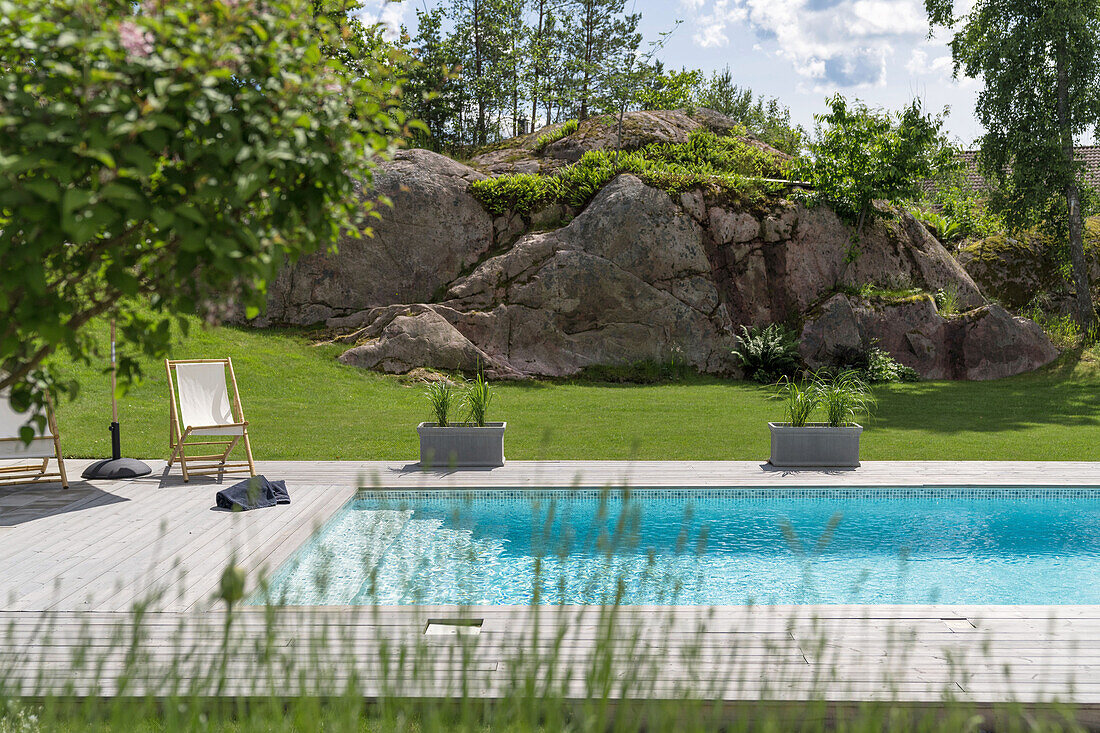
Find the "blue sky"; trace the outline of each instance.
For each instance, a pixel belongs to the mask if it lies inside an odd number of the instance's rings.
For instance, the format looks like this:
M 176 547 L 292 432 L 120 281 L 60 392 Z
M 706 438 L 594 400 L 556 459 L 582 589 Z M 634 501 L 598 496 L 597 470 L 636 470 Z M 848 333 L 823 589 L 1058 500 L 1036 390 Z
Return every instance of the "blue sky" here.
M 953 79 L 950 53 L 942 36 L 930 40 L 922 0 L 627 0 L 627 6 L 642 14 L 642 31 L 649 40 L 683 20 L 659 55 L 669 66 L 713 70 L 729 66 L 737 82 L 786 103 L 797 121 L 809 127 L 814 113 L 823 111 L 825 98 L 837 91 L 876 106 L 899 108 L 915 97 L 925 100 L 926 108 L 937 112 L 949 106 L 948 129 L 959 143 L 968 146 L 983 132 L 972 115 L 979 82 Z M 373 13 L 390 23 L 415 22 L 415 8 L 440 4 L 439 0 L 409 0 L 391 5 L 382 0 L 366 0 Z

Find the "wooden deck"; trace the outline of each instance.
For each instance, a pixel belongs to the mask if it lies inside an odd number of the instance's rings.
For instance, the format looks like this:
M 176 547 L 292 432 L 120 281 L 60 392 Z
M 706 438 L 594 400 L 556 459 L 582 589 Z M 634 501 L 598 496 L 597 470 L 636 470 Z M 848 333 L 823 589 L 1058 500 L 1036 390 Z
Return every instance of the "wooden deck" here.
M 1100 463 L 870 463 L 851 471 L 777 471 L 753 462 L 515 462 L 494 470 L 425 472 L 410 464 L 358 462 L 261 462 L 257 469 L 271 478 L 286 478 L 293 501 L 291 505 L 243 514 L 214 509 L 215 480 L 201 478 L 184 485 L 177 472 L 165 474 L 162 462 L 152 462 L 153 476 L 131 481 L 86 483 L 76 480 L 67 492 L 56 485 L 0 488 L 0 680 L 55 674 L 81 689 L 111 692 L 110 672 L 125 668 L 124 650 L 111 635 L 130 627 L 133 604 L 152 599 L 143 623 L 155 662 L 184 647 L 195 661 L 215 658 L 223 614 L 213 599 L 224 565 L 234 557 L 252 573 L 264 566 L 275 569 L 362 486 L 385 488 L 632 486 L 740 486 L 1100 485 Z M 639 674 L 647 696 L 673 695 L 689 685 L 716 699 L 792 698 L 940 700 L 945 693 L 981 702 L 1064 700 L 1100 710 L 1100 606 L 938 606 L 861 606 L 624 608 L 617 611 L 616 636 L 623 642 L 630 674 Z M 512 658 L 540 628 L 527 607 L 395 607 L 375 609 L 287 609 L 277 629 L 266 629 L 263 609 L 244 609 L 238 619 L 248 639 L 264 633 L 283 655 L 304 657 L 310 632 L 326 628 L 346 645 L 332 655 L 346 654 L 340 675 L 357 669 L 366 695 L 386 693 L 379 670 L 384 641 L 425 644 L 431 652 L 431 679 L 404 679 L 401 692 L 429 694 L 452 689 L 457 644 L 464 645 L 478 695 L 507 695 Z M 557 663 L 578 666 L 595 654 L 600 636 L 599 607 L 540 609 L 542 634 L 547 623 L 567 625 Z M 104 653 L 98 679 L 72 675 L 72 656 L 88 643 Z M 480 635 L 471 637 L 448 625 L 432 627 L 443 635 L 424 635 L 429 621 L 461 618 L 481 619 Z M 242 649 L 233 662 L 244 671 L 257 662 Z M 69 461 L 69 476 L 77 477 L 87 462 Z M 577 679 L 570 694 L 585 694 Z M 148 669 L 148 680 L 164 678 Z

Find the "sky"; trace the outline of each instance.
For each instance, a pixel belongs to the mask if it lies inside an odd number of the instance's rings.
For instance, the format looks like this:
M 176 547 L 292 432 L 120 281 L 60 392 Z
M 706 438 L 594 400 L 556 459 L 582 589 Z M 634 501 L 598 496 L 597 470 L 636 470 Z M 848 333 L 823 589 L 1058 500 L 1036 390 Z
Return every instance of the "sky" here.
M 627 0 L 627 9 L 642 14 L 641 30 L 647 40 L 676 27 L 659 56 L 670 68 L 698 68 L 708 72 L 729 67 L 736 82 L 768 97 L 777 97 L 790 108 L 795 121 L 812 129 L 813 115 L 824 111 L 826 98 L 836 92 L 862 100 L 871 106 L 897 109 L 920 97 L 927 110 L 938 113 L 948 107 L 947 130 L 957 143 L 969 148 L 983 131 L 974 117 L 974 104 L 981 82 L 952 76 L 953 66 L 944 31 L 929 40 L 923 0 Z M 415 23 L 415 9 L 439 5 L 441 0 L 406 0 L 400 3 L 366 0 L 368 13 L 392 25 Z

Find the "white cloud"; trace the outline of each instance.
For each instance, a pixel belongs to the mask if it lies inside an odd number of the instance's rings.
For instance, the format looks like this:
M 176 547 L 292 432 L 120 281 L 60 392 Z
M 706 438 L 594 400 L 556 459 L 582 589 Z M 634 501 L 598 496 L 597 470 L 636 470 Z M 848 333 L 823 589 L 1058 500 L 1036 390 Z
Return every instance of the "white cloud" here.
M 949 78 L 953 72 L 953 58 L 948 54 L 941 55 L 930 60 L 927 51 L 918 47 L 913 50 L 905 68 L 913 76 L 926 75 L 931 75 L 942 78 Z
M 681 0 L 681 5 L 694 11 L 692 18 L 697 29 L 693 39 L 702 47 L 729 45 L 729 25 L 742 23 L 760 38 L 775 44 L 778 56 L 787 60 L 796 72 L 818 89 L 879 87 L 885 84 L 887 63 L 898 47 L 907 47 L 922 40 L 928 34 L 922 0 Z
M 933 72 L 943 76 L 948 76 L 952 74 L 954 70 L 954 63 L 951 55 L 942 55 L 932 60 L 930 67 Z
M 389 41 L 397 37 L 401 26 L 405 21 L 405 4 L 401 2 L 396 2 L 389 0 L 365 0 L 360 15 L 363 22 L 369 25 L 377 23 L 381 23 L 386 26 L 385 36 Z
M 910 58 L 905 67 L 910 74 L 916 75 L 925 73 L 928 69 L 928 54 L 923 50 L 918 48 L 913 50 Z
M 716 47 L 722 47 L 728 45 L 729 39 L 725 31 L 730 24 L 738 23 L 744 21 L 747 16 L 747 10 L 739 5 L 742 0 L 714 0 L 711 12 L 699 15 L 697 19 L 697 30 L 693 36 L 693 40 L 699 45 L 705 48 Z M 697 12 L 706 4 L 706 0 L 681 0 L 682 4 Z

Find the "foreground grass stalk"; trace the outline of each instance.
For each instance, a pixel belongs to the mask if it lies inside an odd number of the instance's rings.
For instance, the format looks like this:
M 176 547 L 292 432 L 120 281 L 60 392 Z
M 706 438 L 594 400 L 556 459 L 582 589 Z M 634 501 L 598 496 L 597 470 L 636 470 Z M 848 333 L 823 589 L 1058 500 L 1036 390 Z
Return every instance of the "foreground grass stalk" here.
M 262 579 L 251 597 L 246 594 L 246 578 L 234 559 L 224 571 L 217 596 L 202 612 L 174 615 L 162 610 L 162 596 L 145 599 L 117 622 L 99 618 L 75 630 L 71 614 L 10 623 L 0 639 L 0 733 L 52 731 L 364 731 L 695 731 L 918 731 L 1002 729 L 1046 732 L 1081 730 L 1070 707 L 1010 703 L 982 711 L 960 698 L 953 683 L 924 707 L 905 705 L 912 689 L 913 658 L 941 654 L 952 678 L 965 682 L 967 671 L 983 664 L 978 647 L 963 645 L 975 658 L 958 655 L 912 625 L 890 625 L 870 615 L 861 620 L 869 644 L 882 639 L 885 659 L 868 658 L 866 669 L 854 666 L 851 640 L 837 639 L 828 615 L 750 608 L 725 616 L 712 609 L 626 606 L 628 583 L 643 584 L 661 601 L 676 599 L 691 578 L 658 573 L 640 535 L 640 511 L 629 489 L 599 493 L 589 536 L 562 533 L 562 507 L 544 506 L 531 530 L 536 548 L 531 607 L 498 612 L 478 634 L 460 632 L 479 620 L 473 607 L 436 608 L 367 606 L 338 608 L 284 606 L 269 597 L 270 586 Z M 836 514 L 816 539 L 790 528 L 786 535 L 805 561 L 804 587 L 825 572 L 820 561 L 842 519 Z M 612 584 L 574 577 L 566 560 L 583 553 L 597 556 Z M 708 538 L 693 529 L 690 510 L 683 519 L 677 554 L 701 553 Z M 586 582 L 590 606 L 542 604 L 566 597 L 568 583 Z M 428 621 L 443 614 L 458 625 L 455 636 L 427 636 Z M 361 559 L 369 587 L 378 589 L 378 558 L 367 552 Z M 429 563 L 408 568 L 412 584 L 441 569 Z M 76 657 L 55 654 L 74 635 Z M 450 547 L 441 556 L 449 561 L 469 560 Z M 39 638 L 57 639 L 59 644 L 28 645 Z M 1011 696 L 1013 678 L 1006 673 L 1003 690 Z M 320 573 L 320 583 L 335 582 L 332 574 Z M 857 668 L 859 680 L 843 678 Z

